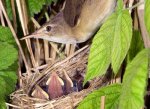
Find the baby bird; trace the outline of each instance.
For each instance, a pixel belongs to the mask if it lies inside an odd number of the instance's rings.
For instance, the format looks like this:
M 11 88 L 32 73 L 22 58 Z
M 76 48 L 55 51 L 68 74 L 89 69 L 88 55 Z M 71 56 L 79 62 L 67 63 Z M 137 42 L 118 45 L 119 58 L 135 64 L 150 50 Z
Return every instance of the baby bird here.
M 63 88 L 62 88 L 64 85 L 64 83 L 62 79 L 58 76 L 56 72 L 53 72 L 50 77 L 46 83 L 47 86 L 48 84 L 48 92 L 50 99 L 58 98 L 59 97 L 63 95 Z

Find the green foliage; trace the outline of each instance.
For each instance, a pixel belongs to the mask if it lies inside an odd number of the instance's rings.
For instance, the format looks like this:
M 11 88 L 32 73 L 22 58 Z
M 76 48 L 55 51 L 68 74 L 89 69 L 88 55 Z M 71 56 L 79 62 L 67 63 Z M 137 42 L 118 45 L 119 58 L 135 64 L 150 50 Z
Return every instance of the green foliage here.
M 120 66 L 124 59 L 127 53 L 131 42 L 132 34 L 132 21 L 130 15 L 127 10 L 120 10 L 122 5 L 121 4 L 122 2 L 118 5 L 119 9 L 115 13 L 110 16 L 102 26 L 94 38 L 93 41 L 90 51 L 90 55 L 89 55 L 87 72 L 85 78 L 84 83 L 91 79 L 92 79 L 97 76 L 103 75 L 106 71 L 110 64 L 111 63 L 112 63 L 112 67 L 114 71 L 114 72 L 116 75 L 118 71 L 120 67 Z
M 1 98 L 0 99 L 0 109 L 6 109 L 5 100 Z
M 149 37 L 150 35 L 150 11 L 149 13 L 150 9 L 150 0 L 144 0 L 146 1 L 145 4 L 145 23 L 148 33 L 149 31 Z
M 79 109 L 98 109 L 100 108 L 101 96 L 105 96 L 105 109 L 139 109 L 143 107 L 144 105 L 144 96 L 146 88 L 148 75 L 148 57 L 149 51 L 148 49 L 144 49 L 144 45 L 139 31 L 133 31 L 133 39 L 132 36 L 132 20 L 130 15 L 128 11 L 123 9 L 123 5 L 122 0 L 118 0 L 118 5 L 115 13 L 112 14 L 105 22 L 97 33 L 93 40 L 92 46 L 91 46 L 88 64 L 87 74 L 86 74 L 84 83 L 93 78 L 104 74 L 108 68 L 111 62 L 111 64 L 114 72 L 116 75 L 122 63 L 126 56 L 127 54 L 127 66 L 124 77 L 123 78 L 123 82 L 121 86 L 120 84 L 120 88 L 116 88 L 114 91 L 112 87 L 113 85 L 105 87 L 93 92 L 86 97 L 80 104 L 78 108 Z M 148 22 L 150 21 L 150 20 L 149 20 L 145 18 Z M 150 6 L 149 4 L 147 7 Z M 145 13 L 147 12 L 146 10 Z M 114 86 L 116 85 L 115 83 Z
M 121 94 L 119 107 L 122 109 L 141 109 L 144 105 L 144 98 L 145 90 L 147 85 L 148 71 L 148 54 L 149 50 L 148 49 L 144 49 L 135 57 L 131 63 L 129 63 L 126 69 L 125 74 L 123 78 L 123 86 Z
M 115 25 L 114 22 L 116 18 L 116 14 L 113 14 L 113 15 L 109 17 L 107 21 L 103 24 L 101 28 L 96 35 L 93 40 L 92 45 L 90 49 L 90 54 L 88 59 L 88 63 L 87 72 L 84 80 L 85 84 L 88 80 L 92 79 L 97 76 L 103 75 L 106 71 L 110 64 L 111 58 L 110 59 L 111 51 L 112 35 L 113 34 L 114 26 Z
M 112 48 L 111 55 L 111 62 L 114 73 L 117 74 L 118 71 L 127 53 L 129 49 L 132 37 L 132 20 L 128 11 L 126 10 L 123 11 L 116 15 L 116 20 L 113 36 L 114 36 Z
M 17 58 L 17 51 L 14 47 L 14 46 L 4 42 L 1 42 L 0 45 L 0 52 L 1 50 L 0 55 L 0 70 L 6 69 L 7 68 L 14 63 L 14 62 Z
M 102 95 L 103 96 L 105 96 L 105 109 L 118 109 L 116 108 L 118 105 L 119 101 L 118 97 L 119 98 L 121 90 L 121 85 L 119 84 L 115 84 L 105 87 L 102 88 L 98 90 L 93 92 L 86 97 L 80 104 L 77 109 L 100 109 L 100 104 Z
M 12 71 L 0 71 L 0 78 L 2 81 L 0 83 L 0 87 L 4 90 L 0 90 L 0 96 L 6 95 L 4 96 L 6 96 L 12 92 L 15 88 L 15 86 L 17 78 L 16 73 Z
M 12 34 L 9 28 L 7 27 L 0 26 L 0 42 L 6 42 L 12 44 L 16 43 L 15 42 L 13 38 Z
M 35 14 L 39 13 L 43 7 L 43 5 L 47 5 L 52 3 L 54 1 L 55 2 L 58 0 L 27 0 L 29 10 L 30 16 L 32 16 L 33 18 L 34 14 Z
M 140 32 L 136 30 L 132 32 L 134 33 L 133 34 L 131 44 L 127 57 L 127 63 L 131 62 L 132 60 L 136 55 L 137 54 L 144 48 L 144 45 Z
M 16 59 L 17 61 L 17 50 L 14 46 L 14 41 L 12 37 L 12 35 L 9 29 L 10 28 L 0 26 L 0 90 L 1 88 L 0 93 L 0 107 L 1 109 L 5 109 L 6 108 L 5 104 L 5 100 L 8 95 L 15 89 L 15 85 L 17 81 L 16 70 L 17 64 Z
M 123 6 L 123 0 L 118 0 L 117 3 L 117 9 L 116 9 L 118 13 L 121 12 L 122 12 Z
M 138 54 L 127 66 L 124 77 L 123 76 L 123 81 L 122 85 L 120 84 L 115 84 L 108 86 L 102 88 L 98 90 L 93 92 L 86 97 L 80 104 L 78 108 L 79 109 L 99 109 L 100 107 L 101 97 L 104 96 L 105 96 L 105 109 L 139 109 L 143 107 L 144 105 L 144 97 L 148 75 L 148 59 L 149 49 L 145 49 L 138 53 Z
M 40 12 L 42 8 L 45 3 L 45 0 L 28 0 L 28 4 L 30 15 L 30 16 L 34 16 L 34 14 L 36 14 Z

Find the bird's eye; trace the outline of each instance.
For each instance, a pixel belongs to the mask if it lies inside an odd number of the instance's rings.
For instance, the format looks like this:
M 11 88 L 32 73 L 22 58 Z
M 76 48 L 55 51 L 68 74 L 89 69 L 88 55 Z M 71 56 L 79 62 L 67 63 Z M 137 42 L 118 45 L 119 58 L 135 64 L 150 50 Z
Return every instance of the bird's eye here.
M 49 31 L 47 32 L 51 31 L 51 26 L 47 26 L 46 29 L 46 31 Z

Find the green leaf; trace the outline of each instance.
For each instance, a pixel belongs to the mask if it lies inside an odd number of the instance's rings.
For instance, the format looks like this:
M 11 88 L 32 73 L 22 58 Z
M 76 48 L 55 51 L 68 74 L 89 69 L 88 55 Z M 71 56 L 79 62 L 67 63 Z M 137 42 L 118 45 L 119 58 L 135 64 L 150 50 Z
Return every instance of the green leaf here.
M 34 14 L 36 14 L 40 12 L 43 6 L 46 2 L 45 0 L 28 0 L 27 2 L 28 4 L 30 16 L 34 16 Z
M 17 71 L 18 67 L 18 60 L 16 60 L 13 64 L 6 69 L 2 71 L 9 71 L 7 70 L 12 71 Z
M 144 44 L 140 33 L 139 31 L 135 30 L 133 33 L 131 44 L 127 57 L 127 63 L 131 62 L 132 60 L 136 55 L 137 54 L 144 48 Z
M 150 11 L 149 13 L 150 7 L 150 0 L 146 0 L 145 5 L 145 23 L 148 33 L 149 31 L 149 37 L 150 35 Z
M 104 74 L 105 74 L 105 73 L 108 68 L 110 64 L 111 59 L 110 55 L 111 57 L 111 48 L 113 37 L 114 29 L 116 18 L 117 17 L 116 14 L 112 14 L 106 21 L 102 26 L 94 38 L 90 49 L 90 55 L 89 53 L 88 64 L 87 71 L 84 81 L 85 84 L 88 80 L 95 78 L 94 77 L 100 76 Z
M 14 91 L 17 80 L 17 77 L 15 72 L 13 71 L 0 71 L 0 89 L 3 89 L 1 90 L 0 91 L 0 96 L 2 97 L 3 96 L 4 97 L 11 93 L 13 91 Z
M 113 70 L 114 70 L 116 74 L 120 66 L 126 55 L 130 45 L 132 34 L 132 25 L 131 18 L 128 12 L 126 11 L 122 11 L 122 13 L 118 14 L 117 12 L 111 15 L 103 25 L 100 29 L 99 31 L 94 38 L 90 51 L 90 55 L 89 55 L 87 72 L 85 78 L 84 83 L 85 83 L 89 80 L 94 78 L 94 77 L 103 75 L 106 71 L 111 61 L 111 55 L 112 57 L 112 64 Z M 113 48 L 110 47 L 112 47 L 112 42 L 113 44 Z M 111 48 L 112 49 L 112 53 L 111 50 Z M 115 40 L 114 38 L 115 36 Z
M 14 47 L 14 46 L 4 42 L 0 42 L 0 70 L 6 69 L 7 68 L 14 63 L 17 59 L 17 51 Z
M 3 77 L 0 76 L 0 90 L 1 88 L 0 93 L 0 98 L 3 98 L 6 99 L 4 98 L 6 93 L 6 89 L 3 87 L 6 87 L 6 83 Z
M 118 0 L 117 3 L 117 12 L 122 12 L 123 6 L 123 0 Z
M 0 26 L 0 42 L 6 42 L 12 44 L 16 43 L 15 42 L 12 34 L 9 28 L 7 27 Z
M 48 5 L 52 3 L 53 2 L 57 2 L 57 0 L 27 0 L 27 2 L 29 10 L 30 16 L 32 17 L 35 15 L 33 14 L 38 14 L 41 10 L 43 7 L 43 5 Z
M 105 109 L 117 109 L 116 107 L 118 106 L 120 93 L 121 91 L 121 84 L 115 84 L 101 88 L 98 90 L 93 92 L 86 97 L 79 105 L 77 109 L 100 109 L 100 104 L 102 95 L 103 96 L 105 96 Z
M 113 43 L 112 47 L 111 56 L 111 61 L 113 70 L 116 75 L 118 71 L 127 53 L 130 46 L 130 44 L 132 37 L 132 20 L 130 15 L 128 11 L 126 10 L 123 11 L 118 14 L 117 14 L 115 27 L 114 32 L 112 35 L 114 35 Z
M 120 99 L 119 107 L 122 109 L 141 109 L 144 105 L 144 96 L 146 88 L 148 75 L 148 54 L 149 50 L 147 49 L 145 49 L 141 51 L 127 66 L 124 77 L 123 78 L 123 86 L 121 94 Z

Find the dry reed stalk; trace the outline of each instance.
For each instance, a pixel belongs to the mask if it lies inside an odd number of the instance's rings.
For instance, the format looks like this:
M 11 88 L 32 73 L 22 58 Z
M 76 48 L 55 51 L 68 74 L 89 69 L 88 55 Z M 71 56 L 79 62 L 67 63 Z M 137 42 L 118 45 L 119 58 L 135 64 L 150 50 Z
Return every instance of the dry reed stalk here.
M 70 55 L 74 54 L 76 46 L 76 44 L 71 44 L 70 51 L 69 55 Z
M 102 96 L 100 102 L 101 100 L 101 104 L 100 107 L 101 105 L 100 109 L 105 109 L 105 96 Z
M 2 26 L 6 26 L 5 25 L 4 19 L 1 7 L 0 10 L 0 19 Z
M 52 63 L 53 64 L 54 63 L 56 58 L 57 52 L 59 52 L 58 49 L 58 45 L 52 42 L 50 42 L 51 47 L 50 50 L 50 57 L 52 60 L 51 64 Z
M 70 48 L 70 44 L 66 44 L 65 50 L 65 54 L 68 56 L 69 56 Z

